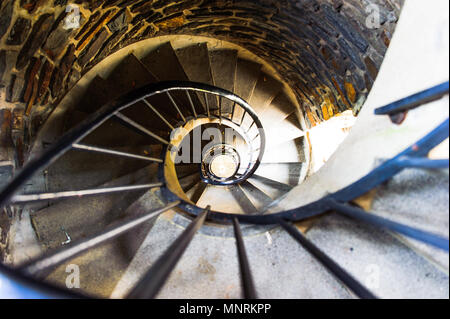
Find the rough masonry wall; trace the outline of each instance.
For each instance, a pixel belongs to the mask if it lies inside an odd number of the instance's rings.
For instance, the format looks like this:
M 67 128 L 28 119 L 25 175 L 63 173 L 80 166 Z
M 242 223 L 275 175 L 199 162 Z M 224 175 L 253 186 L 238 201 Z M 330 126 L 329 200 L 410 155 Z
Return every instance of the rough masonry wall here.
M 2 0 L 0 4 L 0 85 L 6 105 L 12 105 L 20 110 L 16 116 L 24 115 L 38 126 L 75 82 L 94 65 L 112 53 L 130 44 L 147 38 L 170 34 L 185 34 L 215 37 L 241 45 L 269 62 L 294 89 L 302 106 L 307 123 L 311 126 L 347 109 L 352 109 L 357 113 L 374 81 L 396 24 L 403 0 L 229 0 L 155 0 L 133 1 L 105 0 L 83 1 L 51 0 Z M 82 25 L 76 29 L 65 30 L 66 6 L 71 3 L 79 4 Z M 376 3 L 380 9 L 381 27 L 373 29 L 366 28 L 367 6 Z

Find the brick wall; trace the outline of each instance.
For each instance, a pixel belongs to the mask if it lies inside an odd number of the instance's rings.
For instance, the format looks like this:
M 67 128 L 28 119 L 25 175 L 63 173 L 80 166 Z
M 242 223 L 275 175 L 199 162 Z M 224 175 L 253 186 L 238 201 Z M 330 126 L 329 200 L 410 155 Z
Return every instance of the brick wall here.
M 97 63 L 112 53 L 130 44 L 147 38 L 170 34 L 203 35 L 222 39 L 241 45 L 269 62 L 292 87 L 297 95 L 307 121 L 311 126 L 347 109 L 352 109 L 356 115 L 374 81 L 398 19 L 403 0 L 254 0 L 160 0 L 126 1 L 100 0 L 86 1 L 40 0 L 35 1 L 23 0 L 10 1 L 4 0 L 0 2 L 0 86 L 7 102 L 12 103 L 23 110 L 25 117 L 37 123 L 51 110 L 80 77 Z M 73 2 L 79 6 L 81 17 L 80 28 L 65 30 L 66 7 Z M 380 10 L 380 27 L 372 29 L 366 26 L 367 13 L 365 8 L 376 3 Z

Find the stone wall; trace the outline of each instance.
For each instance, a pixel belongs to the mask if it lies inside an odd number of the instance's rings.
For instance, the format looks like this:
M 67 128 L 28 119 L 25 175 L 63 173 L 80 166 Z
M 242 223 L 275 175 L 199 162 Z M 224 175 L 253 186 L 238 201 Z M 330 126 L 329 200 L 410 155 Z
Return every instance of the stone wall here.
M 311 126 L 347 109 L 353 109 L 357 113 L 374 81 L 398 19 L 403 0 L 172 0 L 136 1 L 104 0 L 82 1 L 53 0 L 2 0 L 0 4 L 0 86 L 7 103 L 21 109 L 30 126 L 36 128 L 80 77 L 97 63 L 112 53 L 132 43 L 151 37 L 170 34 L 184 34 L 210 36 L 239 44 L 269 62 L 294 89 L 302 106 L 307 123 Z M 79 5 L 81 17 L 79 28 L 65 30 L 67 5 L 72 3 Z M 380 11 L 380 27 L 372 29 L 366 26 L 367 6 L 377 4 Z

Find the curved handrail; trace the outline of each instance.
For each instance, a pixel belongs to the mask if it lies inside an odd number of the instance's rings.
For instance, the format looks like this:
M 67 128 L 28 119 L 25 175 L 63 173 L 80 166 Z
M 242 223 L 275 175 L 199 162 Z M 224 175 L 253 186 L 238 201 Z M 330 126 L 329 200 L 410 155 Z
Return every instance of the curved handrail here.
M 217 221 L 233 221 L 235 228 L 239 221 L 255 224 L 278 224 L 283 226 L 290 234 L 339 278 L 360 297 L 367 298 L 375 297 L 322 252 L 287 223 L 286 220 L 296 221 L 320 214 L 332 209 L 339 213 L 361 220 L 373 225 L 390 229 L 447 251 L 449 250 L 449 243 L 448 239 L 369 214 L 362 210 L 345 204 L 351 200 L 362 195 L 411 165 L 418 165 L 416 160 L 420 159 L 420 167 L 429 151 L 447 138 L 449 133 L 449 119 L 445 119 L 437 128 L 393 158 L 388 160 L 354 183 L 311 204 L 271 215 L 240 215 L 215 212 L 208 212 L 184 201 L 176 200 L 161 210 L 149 213 L 145 216 L 112 227 L 98 237 L 89 240 L 93 246 L 139 224 L 146 221 L 154 214 L 158 214 L 172 207 L 179 207 L 200 217 L 184 231 L 183 236 L 172 245 L 178 245 L 182 239 L 181 248 L 174 253 L 170 250 L 167 254 L 171 256 L 170 263 L 164 267 L 164 273 L 159 278 L 159 286 L 153 292 L 157 291 L 167 278 L 170 270 L 189 242 L 196 230 L 204 221 L 207 214 L 209 219 Z M 124 109 L 147 97 L 160 93 L 176 89 L 170 87 L 175 82 L 167 82 L 145 87 L 130 93 L 123 98 L 106 105 L 87 119 L 81 124 L 67 133 L 54 145 L 40 157 L 30 162 L 8 186 L 0 194 L 0 207 L 6 204 L 11 197 L 36 171 L 53 162 L 78 142 L 108 119 Z M 37 281 L 14 271 L 0 264 L 0 277 L 3 272 L 18 282 L 22 282 L 25 286 L 16 285 L 20 289 L 24 289 L 24 294 L 30 293 L 33 288 L 44 289 L 43 293 L 53 294 L 52 286 L 44 283 L 40 286 L 36 286 Z M 173 200 L 177 196 L 166 187 L 162 187 L 162 192 L 165 197 Z M 166 161 L 161 160 L 158 174 L 160 178 L 164 177 Z M 240 264 L 245 266 L 246 261 L 243 257 L 243 245 L 240 246 L 241 253 Z M 196 85 L 206 86 L 200 84 L 190 83 L 188 87 L 201 91 Z M 171 146 L 169 142 L 163 156 L 167 156 Z M 249 282 L 250 276 L 243 275 L 244 282 Z M 150 275 L 146 274 L 144 283 L 149 281 Z M 74 254 L 68 254 L 69 257 L 82 251 L 74 250 Z M 234 97 L 237 101 L 242 102 L 239 97 Z M 218 90 L 222 93 L 229 94 L 222 90 Z M 167 259 L 163 256 L 159 261 Z M 163 264 L 157 263 L 158 268 Z M 443 166 L 440 161 L 438 167 Z M 239 240 L 239 234 L 235 237 Z

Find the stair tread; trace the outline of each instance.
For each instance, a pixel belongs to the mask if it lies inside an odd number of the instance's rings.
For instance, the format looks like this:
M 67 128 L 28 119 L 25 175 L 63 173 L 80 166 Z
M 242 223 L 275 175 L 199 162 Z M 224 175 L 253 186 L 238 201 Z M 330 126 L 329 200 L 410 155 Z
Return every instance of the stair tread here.
M 305 162 L 306 158 L 305 157 L 303 146 L 304 141 L 304 137 L 300 137 L 293 140 L 287 141 L 271 147 L 267 149 L 263 156 L 262 161 L 264 163 L 301 162 Z
M 152 74 L 136 56 L 132 54 L 129 54 L 115 67 L 108 77 L 107 81 L 110 86 L 110 88 L 114 88 L 114 92 L 110 92 L 116 97 L 121 96 L 129 92 L 134 89 L 137 89 L 144 86 L 149 84 L 159 82 L 156 76 Z
M 256 175 L 270 179 L 287 185 L 294 186 L 298 185 L 301 181 L 302 175 L 302 171 L 304 167 L 305 163 L 261 163 L 255 173 Z
M 200 174 L 199 167 L 200 164 L 193 163 L 191 164 L 175 165 L 175 167 L 178 178 L 182 178 L 180 177 L 185 176 L 188 174 L 190 175 L 192 173 L 196 172 L 199 174 Z
M 245 214 L 245 212 L 233 195 L 228 186 L 220 186 L 208 185 L 196 205 L 205 209 L 209 204 L 213 210 L 229 213 L 240 214 Z M 220 197 L 220 201 L 216 200 Z
M 190 81 L 213 85 L 214 83 L 212 76 L 208 48 L 206 43 L 202 43 L 193 45 L 178 49 L 175 52 L 186 74 Z M 210 110 L 216 110 L 218 106 L 217 98 L 212 95 L 207 95 L 206 97 L 209 104 Z M 204 107 L 206 105 L 203 94 L 197 93 L 198 97 L 202 102 Z
M 234 198 L 238 203 L 242 210 L 245 214 L 257 214 L 258 212 L 257 208 L 254 205 L 247 195 L 242 189 L 239 185 L 234 185 L 229 187 L 229 189 L 231 193 Z
M 0 190 L 8 184 L 9 180 L 13 177 L 15 164 L 11 161 L 1 161 L 0 159 Z
M 140 59 L 142 63 L 159 81 L 190 81 L 184 70 L 170 42 L 166 42 Z M 193 115 L 189 101 L 185 95 L 179 92 L 171 93 L 171 95 L 175 98 L 178 105 L 182 111 L 184 116 Z M 191 94 L 194 104 L 197 105 L 200 103 L 196 95 Z M 171 104 L 167 104 L 169 108 L 173 108 Z
M 448 274 L 443 273 L 418 254 L 403 244 L 388 232 L 376 229 L 342 216 L 332 214 L 320 219 L 313 228 L 308 231 L 307 236 L 311 241 L 358 280 L 363 283 L 367 282 L 369 276 L 379 274 L 378 285 L 370 288 L 378 297 L 391 299 L 402 298 L 448 298 L 449 292 L 449 281 Z
M 390 298 L 448 298 L 448 277 L 429 265 L 419 256 L 410 251 L 389 234 L 381 233 L 373 235 L 364 227 L 355 226 L 353 221 L 330 215 L 323 219 L 307 233 L 307 238 L 365 285 L 375 266 L 380 269 L 379 288 L 371 288 L 379 297 Z M 277 228 L 269 233 L 244 238 L 253 278 L 259 298 L 355 298 L 352 294 L 300 245 L 281 229 Z M 239 271 L 235 242 L 218 237 L 212 237 L 197 233 L 166 283 L 157 298 L 239 298 L 241 294 Z M 157 259 L 183 231 L 169 219 L 160 218 L 141 246 L 135 257 L 114 290 L 112 298 L 123 298 Z M 416 281 L 410 278 L 421 278 Z M 404 264 L 408 264 L 406 272 Z
M 209 52 L 210 57 L 211 69 L 212 76 L 215 86 L 229 91 L 234 92 L 236 72 L 237 62 L 237 50 L 215 50 Z M 222 113 L 227 114 L 231 114 L 233 106 L 233 102 L 227 99 L 223 99 L 222 106 Z
M 141 59 L 141 61 L 147 68 L 153 74 L 161 81 L 188 81 L 188 78 L 176 55 L 174 50 L 170 42 L 166 42 L 151 52 Z
M 269 107 L 268 107 L 259 115 L 260 119 L 263 123 L 266 122 L 272 121 L 272 123 L 283 120 L 296 111 L 296 107 L 295 106 L 284 92 L 280 92 L 272 101 Z
M 377 215 L 400 223 L 436 234 L 445 238 L 449 238 L 449 216 L 448 212 L 449 194 L 449 174 L 440 170 L 434 170 L 407 169 L 393 177 L 390 181 L 379 186 L 376 190 L 370 210 Z M 440 264 L 443 268 L 448 269 L 449 265 L 448 253 L 418 242 L 412 239 L 399 235 L 407 243 L 413 248 L 432 259 L 436 263 Z
M 177 50 L 175 52 L 186 74 L 190 81 L 198 82 L 213 85 L 213 80 L 211 72 L 208 49 L 206 43 L 197 44 L 188 46 Z
M 78 150 L 70 150 L 53 163 L 47 170 L 48 182 L 48 192 L 92 188 L 124 175 L 131 173 L 148 165 L 149 162 L 141 160 L 106 154 L 97 153 Z M 144 156 L 152 156 L 155 150 L 150 146 L 139 146 L 135 147 L 123 147 L 113 148 L 116 150 Z
M 114 288 L 122 277 L 147 235 L 154 225 L 156 218 L 153 219 L 133 229 L 133 231 L 125 234 L 113 240 L 91 249 L 86 253 L 67 261 L 56 268 L 56 269 L 45 279 L 63 287 L 67 277 L 66 266 L 73 264 L 78 265 L 80 270 L 80 290 L 94 297 L 99 297 L 108 298 L 112 293 Z M 153 191 L 148 191 L 127 208 L 122 215 L 126 218 L 130 218 L 141 215 L 149 211 L 163 206 L 163 203 L 159 199 L 161 195 Z
M 186 192 L 187 197 L 194 203 L 197 204 L 198 202 L 205 190 L 208 185 L 202 181 L 201 181 L 196 184 L 196 185 Z
M 262 191 L 270 197 L 276 199 L 278 199 L 290 191 L 292 187 L 286 184 L 284 184 L 274 180 L 254 174 L 253 176 L 248 179 L 248 183 L 249 182 Z
M 99 76 L 96 76 L 90 83 L 85 93 L 79 102 L 76 106 L 76 110 L 88 113 L 92 113 L 93 112 L 105 104 L 110 100 L 110 91 L 107 84 L 107 81 Z
M 156 78 L 147 70 L 133 54 L 130 54 L 123 59 L 111 72 L 107 79 L 104 79 L 97 75 L 90 84 L 86 92 L 81 101 L 77 106 L 78 110 L 88 113 L 93 113 L 108 102 L 120 97 L 134 89 L 139 88 L 147 84 L 156 82 Z
M 107 147 L 115 147 L 134 146 L 154 144 L 155 140 L 148 136 L 138 132 L 120 122 L 116 118 L 111 118 L 97 128 L 82 140 L 83 143 Z M 90 115 L 86 113 L 78 111 L 72 111 L 65 124 L 65 129 L 66 131 L 81 123 L 81 122 Z M 154 131 L 155 135 L 161 131 L 155 129 Z
M 181 187 L 185 192 L 189 190 L 195 186 L 200 180 L 200 176 L 199 172 L 193 172 L 187 176 L 180 178 L 179 181 Z
M 248 102 L 254 90 L 260 74 L 261 70 L 261 65 L 257 63 L 242 59 L 238 59 L 237 62 L 235 84 L 235 91 L 234 93 L 243 99 Z M 240 107 L 236 108 L 233 120 L 239 123 L 243 114 L 243 110 Z
M 254 185 L 246 181 L 245 181 L 239 185 L 241 186 L 241 187 L 251 201 L 257 211 L 261 211 L 266 207 L 270 205 L 273 201 L 274 200 L 265 193 Z
M 248 102 L 259 117 L 261 113 L 263 114 L 277 94 L 279 93 L 282 88 L 282 86 L 280 82 L 264 73 L 261 73 L 259 77 L 254 90 Z M 244 127 L 249 127 L 253 124 L 253 119 L 247 114 L 244 118 L 242 125 Z
M 113 70 L 107 80 L 109 86 L 111 91 L 111 98 L 114 99 L 124 95 L 135 89 L 141 88 L 146 85 L 158 82 L 158 78 L 149 71 L 141 61 L 132 54 L 130 54 Z M 169 130 L 165 124 L 144 102 L 140 102 L 121 112 L 124 113 L 123 114 L 152 131 L 158 129 Z M 154 106 L 165 105 L 169 105 L 170 102 L 166 96 L 159 94 L 148 99 Z M 175 112 L 165 112 L 165 110 L 170 108 L 162 108 L 158 107 L 166 116 L 170 123 L 171 117 L 175 115 Z
M 269 151 L 274 147 L 285 142 L 296 139 L 305 135 L 304 131 L 299 128 L 298 125 L 293 123 L 287 119 L 281 121 L 273 123 L 266 121 L 262 123 L 263 125 L 266 138 L 266 149 Z
M 257 82 L 254 90 L 250 99 L 249 98 L 249 103 L 256 112 L 258 114 L 263 114 L 276 96 L 277 96 L 282 88 L 282 84 L 277 80 L 270 76 L 266 74 L 262 73 L 259 78 Z
M 77 109 L 87 114 L 86 117 L 100 108 L 105 104 L 126 94 L 133 90 L 149 84 L 157 82 L 157 78 L 149 72 L 141 62 L 134 55 L 130 54 L 123 59 L 114 69 L 110 74 L 106 80 L 99 77 L 94 78 L 81 102 L 77 104 Z M 154 133 L 160 135 L 165 135 L 160 133 L 161 130 L 168 131 L 169 129 L 155 113 L 147 106 L 142 101 L 125 110 L 121 113 L 147 128 Z M 116 138 L 105 127 L 111 126 L 115 126 L 113 130 L 109 127 L 119 139 L 127 141 L 133 141 L 137 138 L 142 140 L 143 136 L 137 136 L 132 134 L 130 129 L 118 127 L 121 125 L 111 124 L 116 120 L 111 119 L 90 135 L 104 133 L 97 139 L 105 141 Z M 148 99 L 154 103 L 166 103 L 161 105 L 168 105 L 166 100 L 160 96 Z M 68 127 L 72 127 L 80 122 L 84 118 L 79 118 L 75 121 L 71 117 Z M 173 117 L 174 113 L 171 113 L 167 118 Z M 117 143 L 112 145 L 118 145 Z

